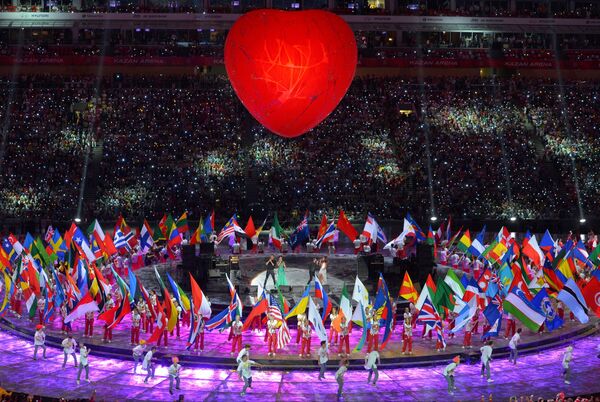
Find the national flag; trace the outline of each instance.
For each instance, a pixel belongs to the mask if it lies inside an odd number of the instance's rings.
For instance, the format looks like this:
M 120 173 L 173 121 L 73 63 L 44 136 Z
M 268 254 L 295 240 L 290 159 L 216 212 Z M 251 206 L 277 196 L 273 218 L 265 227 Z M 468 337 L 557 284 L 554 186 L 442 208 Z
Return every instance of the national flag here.
M 18 256 L 11 243 L 9 239 L 10 238 L 5 238 L 2 242 L 2 251 L 4 252 L 3 256 L 4 256 L 2 263 L 3 266 L 9 266 L 15 261 Z
M 598 266 L 600 263 L 600 244 L 598 244 L 590 254 L 589 257 L 590 261 L 596 266 Z
M 315 297 L 321 300 L 323 305 L 323 310 L 321 314 L 322 321 L 324 322 L 329 315 L 332 309 L 332 303 L 322 285 L 315 275 Z
M 364 346 L 365 342 L 367 338 L 370 327 L 369 325 L 363 325 L 361 337 L 359 341 L 353 350 L 353 352 L 357 352 L 361 351 Z M 360 319 L 362 323 L 367 323 L 366 313 L 365 312 L 365 308 L 362 303 L 358 303 L 357 307 L 356 307 L 354 315 L 358 312 L 360 312 Z
M 406 219 L 409 221 L 413 228 L 414 229 L 417 241 L 424 241 L 426 238 L 425 234 L 418 224 L 417 223 L 408 212 L 406 215 Z
M 418 316 L 418 320 L 425 325 L 426 333 L 433 329 L 435 329 L 437 333 L 438 337 L 445 347 L 445 342 L 443 338 L 443 335 L 441 323 L 441 318 L 430 299 L 426 297 L 420 310 Z
M 72 224 L 71 228 L 69 231 L 70 236 L 72 240 L 76 245 L 81 255 L 86 258 L 88 262 L 92 262 L 96 260 L 96 258 L 93 252 L 90 247 L 85 235 L 75 224 Z M 66 245 L 69 246 L 69 244 Z
M 190 311 L 190 301 L 189 299 L 183 290 L 175 281 L 167 271 L 167 278 L 173 291 L 173 295 L 177 301 L 184 312 Z
M 161 229 L 160 223 L 154 223 L 156 224 L 152 225 L 151 230 L 152 236 L 154 243 L 156 243 L 160 241 L 164 241 L 167 239 L 163 232 L 162 227 Z M 164 217 L 165 221 L 166 219 L 166 214 Z
M 269 305 L 267 314 L 272 316 L 275 321 L 278 322 L 279 331 L 277 331 L 277 348 L 280 349 L 285 348 L 291 339 L 291 335 L 289 329 L 285 320 L 282 313 L 282 307 L 274 296 L 270 294 L 268 295 Z
M 202 243 L 202 236 L 203 228 L 202 221 L 200 218 L 197 229 L 194 231 L 190 239 L 190 245 L 194 245 Z
M 168 323 L 167 318 L 167 314 L 162 303 L 158 302 L 156 304 L 156 310 L 155 314 L 156 322 L 156 327 L 150 338 L 146 342 L 150 344 L 156 342 L 160 337 L 167 328 Z
M 455 323 L 454 327 L 451 331 L 452 333 L 456 333 L 466 325 L 475 315 L 477 311 L 477 298 L 473 297 L 466 303 L 464 305 L 460 311 L 455 319 Z
M 57 256 L 60 261 L 64 261 L 66 254 L 68 250 L 58 230 L 54 231 L 52 239 L 49 241 L 49 245 L 52 247 L 53 253 Z
M 309 298 L 310 284 L 306 286 L 305 290 L 300 298 L 296 304 L 288 313 L 285 317 L 286 320 L 292 317 L 296 316 L 305 312 L 308 306 L 309 300 Z
M 244 230 L 245 233 L 248 238 L 252 239 L 256 233 L 256 229 L 253 221 L 252 216 L 250 216 L 247 222 L 247 224 Z
M 416 304 L 415 303 L 416 310 L 420 310 L 426 298 L 430 298 L 428 299 L 433 301 L 436 290 L 436 285 L 433 280 L 430 273 L 428 276 L 425 285 L 422 289 Z
M 154 241 L 152 235 L 152 230 L 148 222 L 144 220 L 140 233 L 139 239 L 140 250 L 142 254 L 146 254 L 151 249 L 154 244 Z
M 292 250 L 303 243 L 310 238 L 309 228 L 308 223 L 308 210 L 301 221 L 296 228 L 289 237 L 289 243 Z
M 573 257 L 579 261 L 586 265 L 590 268 L 593 269 L 594 267 L 592 263 L 589 259 L 589 255 L 585 247 L 585 246 L 581 240 L 580 239 L 575 247 L 574 246 L 573 253 Z
M 452 234 L 451 227 L 451 215 L 448 219 L 448 222 L 446 227 L 445 240 L 448 241 L 450 240 L 452 236 L 450 235 Z
M 363 304 L 363 306 L 369 306 L 369 295 L 368 291 L 366 287 L 358 277 L 358 274 L 355 279 L 355 283 L 352 296 L 352 300 Z
M 225 225 L 222 229 L 217 238 L 216 243 L 219 244 L 224 238 L 232 236 L 236 234 L 245 235 L 244 230 L 240 227 L 238 223 L 236 214 L 234 214 Z
M 129 285 L 128 286 L 130 293 L 130 301 L 134 306 L 139 298 L 137 298 L 138 294 L 138 281 L 136 276 L 133 270 L 129 269 L 128 272 Z
M 404 223 L 403 230 L 398 236 L 384 246 L 384 249 L 390 249 L 392 245 L 397 246 L 405 243 L 405 238 L 411 236 L 416 238 L 416 233 L 414 228 L 410 222 L 406 219 L 404 219 Z
M 470 254 L 477 258 L 479 258 L 483 253 L 485 249 L 484 244 L 484 239 L 486 230 L 486 226 L 484 224 L 484 227 L 473 241 L 467 251 Z
M 453 295 L 452 289 L 445 283 L 444 279 L 440 275 L 436 283 L 436 289 L 433 300 L 432 300 L 437 310 L 441 312 L 443 316 L 446 309 L 453 312 L 455 304 L 455 299 Z
M 124 249 L 128 251 L 132 251 L 131 250 L 129 243 L 130 239 L 133 238 L 134 234 L 130 231 L 130 232 L 126 234 L 122 232 L 120 228 L 119 228 L 115 231 L 114 236 L 114 244 L 117 250 Z
M 456 274 L 452 269 L 449 269 L 445 277 L 444 281 L 452 290 L 461 300 L 465 292 L 465 288 Z
M 559 328 L 563 325 L 563 321 L 556 313 L 552 304 L 549 296 L 545 288 L 541 288 L 532 301 L 532 304 L 545 314 L 546 319 L 545 323 L 546 327 L 549 331 L 552 331 Z
M 317 239 L 323 236 L 328 227 L 327 220 L 327 216 L 324 214 L 323 214 L 319 228 L 317 235 Z
M 337 223 L 337 228 L 343 233 L 352 241 L 356 240 L 358 237 L 358 233 L 346 216 L 343 210 L 340 210 L 340 212 Z
M 2 271 L 4 279 L 4 299 L 2 305 L 1 307 L 0 305 L 0 318 L 6 312 L 7 306 L 8 308 L 10 298 L 11 298 L 14 291 L 14 286 L 10 276 L 7 274 L 7 270 L 3 270 L 5 271 Z
M 182 235 L 189 231 L 188 221 L 187 216 L 187 211 L 185 211 L 179 218 L 176 223 L 176 225 L 178 232 Z
M 591 280 L 587 284 L 582 291 L 583 296 L 587 306 L 600 318 L 600 281 L 597 276 L 592 276 Z
M 340 329 L 340 325 L 342 317 L 346 318 L 346 322 L 350 325 L 350 321 L 352 316 L 352 310 L 350 298 L 346 287 L 344 283 L 342 290 L 339 305 L 339 313 L 335 320 L 331 324 L 339 333 Z
M 539 244 L 540 249 L 549 254 L 553 256 L 554 255 L 554 251 L 556 247 L 556 243 L 547 229 L 546 230 Z
M 179 231 L 174 222 L 172 222 L 171 225 L 170 232 L 169 230 L 167 245 L 169 249 L 171 249 L 177 245 L 180 245 L 182 242 L 182 236 Z
M 312 324 L 314 329 L 320 341 L 327 341 L 327 333 L 321 317 L 318 312 L 318 310 L 314 302 L 310 296 L 309 297 L 308 315 L 308 319 Z
M 41 266 L 46 267 L 52 264 L 54 260 L 49 256 L 44 245 L 43 244 L 41 238 L 37 237 L 31 247 L 31 256 L 38 261 Z
M 383 350 L 389 341 L 392 330 L 393 321 L 392 306 L 388 288 L 382 274 L 380 273 L 374 307 L 375 318 L 383 322 L 383 325 L 385 329 L 380 349 Z
M 12 233 L 10 233 L 8 237 L 9 242 L 12 246 L 17 255 L 18 256 L 19 256 L 23 253 L 24 247 Z
M 201 313 L 206 319 L 210 318 L 212 312 L 211 310 L 210 303 L 193 277 L 190 272 L 190 285 L 192 293 L 193 304 L 195 309 L 196 309 L 195 313 Z
M 386 244 L 387 240 L 383 231 L 375 219 L 375 217 L 370 213 L 368 213 L 367 219 L 364 226 L 362 234 L 364 236 L 368 239 L 369 242 L 376 242 L 379 240 Z
M 483 334 L 482 338 L 488 338 L 494 336 L 498 336 L 498 334 L 501 329 L 502 314 L 495 303 L 489 303 L 483 311 L 483 314 L 490 325 L 490 329 L 485 333 Z
M 247 331 L 250 327 L 252 322 L 256 317 L 260 317 L 262 314 L 266 314 L 269 308 L 269 304 L 267 298 L 263 297 L 260 301 L 256 303 L 244 322 L 242 329 L 242 331 Z
M 84 316 L 89 312 L 98 312 L 99 310 L 98 305 L 92 296 L 90 292 L 87 292 L 81 300 L 77 304 L 74 309 L 69 313 L 65 319 L 65 323 L 71 322 L 79 318 Z
M 280 250 L 282 249 L 283 234 L 283 230 L 280 225 L 278 219 L 277 212 L 275 212 L 272 225 L 269 234 L 269 239 L 272 244 L 276 248 Z
M 523 239 L 522 250 L 523 254 L 529 257 L 533 263 L 537 266 L 542 266 L 544 259 L 544 254 L 540 248 L 537 242 L 535 235 L 530 235 L 532 237 Z
M 206 322 L 205 328 L 210 331 L 219 329 L 220 330 L 224 329 L 231 325 L 238 313 L 238 306 L 235 298 L 223 311 L 215 315 Z M 196 337 L 195 333 L 189 340 L 188 342 L 190 346 L 194 343 Z M 191 331 L 190 335 L 192 335 L 196 331 Z
M 403 298 L 407 300 L 412 303 L 416 303 L 418 298 L 418 294 L 415 288 L 409 275 L 408 271 L 406 271 L 400 288 L 398 296 Z
M 430 225 L 428 230 L 427 237 L 427 244 L 431 246 L 432 248 L 434 258 L 435 258 L 437 254 L 436 241 L 431 225 Z
M 464 253 L 466 253 L 469 249 L 471 247 L 471 243 L 469 229 L 468 231 L 467 229 L 458 242 L 457 247 L 458 249 Z
M 565 305 L 575 316 L 582 323 L 586 324 L 589 320 L 588 314 L 589 310 L 581 291 L 576 283 L 573 279 L 568 279 L 564 284 L 563 289 L 557 294 L 557 299 L 562 301 Z
M 323 243 L 325 243 L 334 238 L 335 231 L 335 227 L 334 222 L 331 222 L 331 223 L 319 237 L 317 238 L 316 242 L 317 248 L 321 248 Z
M 88 233 L 91 232 L 101 250 L 108 256 L 112 256 L 118 253 L 111 236 L 106 236 L 100 224 L 97 219 L 96 219 L 92 225 L 88 229 Z
M 510 313 L 532 331 L 537 332 L 546 319 L 545 314 L 537 308 L 531 303 L 531 299 L 527 297 L 519 287 L 513 287 L 504 300 L 503 305 L 504 310 Z

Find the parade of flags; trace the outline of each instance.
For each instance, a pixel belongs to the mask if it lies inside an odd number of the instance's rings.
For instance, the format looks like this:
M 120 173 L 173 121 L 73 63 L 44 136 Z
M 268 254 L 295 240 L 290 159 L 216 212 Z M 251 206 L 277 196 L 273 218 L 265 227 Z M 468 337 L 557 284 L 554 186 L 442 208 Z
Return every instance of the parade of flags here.
M 93 311 L 112 329 L 130 314 L 139 296 L 144 299 L 157 326 L 149 341 L 156 341 L 162 332 L 172 330 L 179 320 L 177 305 L 186 313 L 191 313 L 191 325 L 187 343 L 188 349 L 197 338 L 201 322 L 195 315 L 202 314 L 208 331 L 224 331 L 243 312 L 242 299 L 226 274 L 229 304 L 219 307 L 220 312 L 212 317 L 211 303 L 190 273 L 190 292 L 186 293 L 176 281 L 185 285 L 175 269 L 161 267 L 160 275 L 155 264 L 154 271 L 162 296 L 154 308 L 142 281 L 144 274 L 136 276 L 127 264 L 113 262 L 110 257 L 121 251 L 120 261 L 127 251 L 152 255 L 157 243 L 155 231 L 167 246 L 178 246 L 189 229 L 187 212 L 176 221 L 168 214 L 154 228 L 145 218 L 136 236 L 121 216 L 112 234 L 106 233 L 95 219 L 85 233 L 73 222 L 62 238 L 58 226 L 49 226 L 43 236 L 27 234 L 23 243 L 12 233 L 1 241 L 0 266 L 3 295 L 0 305 L 0 315 L 6 315 L 15 291 L 21 289 L 28 317 L 33 317 L 40 310 L 44 322 L 53 320 L 54 311 L 66 301 L 68 308 L 64 323 L 70 323 Z M 456 232 L 453 239 L 460 238 L 456 247 L 465 258 L 471 255 L 477 259 L 473 274 L 444 268 L 428 275 L 419 294 L 406 270 L 400 283 L 388 280 L 394 291 L 399 287 L 398 297 L 416 305 L 418 321 L 424 324 L 427 332 L 435 329 L 439 341 L 445 345 L 443 320 L 449 312 L 457 312 L 451 334 L 463 330 L 480 309 L 490 326 L 483 338 L 498 337 L 502 327 L 502 312 L 509 313 L 525 327 L 536 333 L 543 324 L 551 332 L 564 326 L 552 299 L 557 299 L 583 324 L 588 323 L 590 314 L 600 315 L 600 273 L 596 265 L 600 262 L 600 247 L 574 236 L 563 245 L 546 230 L 544 235 L 527 233 L 522 243 L 504 226 L 485 243 L 486 226 L 471 240 L 470 230 Z M 339 315 L 330 325 L 339 331 L 342 317 L 362 327 L 362 334 L 353 351 L 362 351 L 368 337 L 370 325 L 367 319 L 368 306 L 373 308 L 373 318 L 383 326 L 383 338 L 378 351 L 384 350 L 392 334 L 393 306 L 387 284 L 381 272 L 377 284 L 356 275 L 351 297 L 339 278 L 326 286 L 315 276 L 314 295 L 309 284 L 300 296 L 285 294 L 296 302 L 291 309 L 278 286 L 277 293 L 267 294 L 259 290 L 261 296 L 244 322 L 243 331 L 248 330 L 253 320 L 270 313 L 279 323 L 277 348 L 285 348 L 291 338 L 286 319 L 306 313 L 319 340 L 327 340 L 326 323 L 339 291 Z M 409 214 L 404 220 L 402 232 L 389 243 L 373 215 L 368 214 L 363 233 L 370 241 L 398 245 L 410 237 L 409 248 L 416 238 L 438 247 L 451 238 L 450 223 L 435 230 L 430 227 L 427 237 Z M 262 228 L 256 228 L 251 216 L 244 230 L 239 225 L 234 214 L 220 231 L 217 242 L 235 234 L 256 240 Z M 289 245 L 299 245 L 310 236 L 308 211 L 290 236 Z M 214 230 L 214 212 L 200 222 L 190 241 L 201 242 Z M 323 215 L 315 243 L 320 246 L 333 238 L 336 226 Z M 274 247 L 281 248 L 285 238 L 276 214 L 269 234 Z M 350 238 L 359 235 L 341 210 L 337 228 Z M 117 293 L 115 307 L 104 309 L 106 295 Z M 324 309 L 319 312 L 317 299 L 321 300 Z

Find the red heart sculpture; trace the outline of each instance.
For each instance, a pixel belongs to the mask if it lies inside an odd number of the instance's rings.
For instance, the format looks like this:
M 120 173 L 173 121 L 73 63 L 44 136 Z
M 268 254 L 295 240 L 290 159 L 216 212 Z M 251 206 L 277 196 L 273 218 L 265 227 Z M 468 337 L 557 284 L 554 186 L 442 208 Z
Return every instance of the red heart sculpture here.
M 329 12 L 318 10 L 291 12 L 276 10 L 256 10 L 246 14 L 237 20 L 228 34 L 225 46 L 225 66 L 232 85 L 240 100 L 252 115 L 269 130 L 284 137 L 296 137 L 310 130 L 326 118 L 343 98 L 354 76 L 357 62 L 357 48 L 353 32 L 342 18 Z

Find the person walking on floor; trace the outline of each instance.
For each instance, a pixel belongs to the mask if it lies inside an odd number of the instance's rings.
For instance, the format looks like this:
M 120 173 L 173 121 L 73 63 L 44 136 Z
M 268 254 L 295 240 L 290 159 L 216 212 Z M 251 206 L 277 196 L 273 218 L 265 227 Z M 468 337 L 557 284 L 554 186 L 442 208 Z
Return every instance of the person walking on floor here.
M 566 384 L 570 384 L 570 379 L 571 369 L 570 364 L 572 360 L 572 358 L 573 346 L 568 346 L 565 353 L 564 354 L 562 363 L 563 369 L 564 383 Z
M 46 336 L 44 330 L 44 326 L 40 324 L 39 323 L 36 327 L 36 331 L 34 335 L 34 351 L 33 360 L 37 360 L 37 354 L 40 347 L 43 351 L 43 358 L 46 359 L 46 351 L 45 340 Z
M 147 352 L 142 363 L 142 368 L 146 370 L 147 370 L 147 375 L 144 380 L 144 383 L 147 383 L 149 378 L 154 378 L 155 373 L 155 369 L 153 360 L 153 356 L 156 351 L 156 346 L 153 346 L 150 351 Z
M 520 335 L 523 329 L 519 328 L 518 328 L 516 332 L 512 337 L 510 340 L 508 345 L 510 350 L 509 362 L 513 362 L 515 366 L 517 364 L 518 350 L 517 348 L 520 341 Z
M 492 346 L 494 341 L 489 341 L 480 349 L 481 355 L 481 364 L 482 362 L 481 371 L 481 377 L 484 378 L 484 372 L 486 373 L 487 381 L 489 383 L 495 381 L 491 377 L 490 372 L 490 368 L 491 356 L 493 351 Z
M 240 394 L 242 396 L 244 396 L 248 388 L 252 388 L 252 372 L 251 367 L 253 366 L 262 367 L 262 365 L 253 361 L 249 359 L 247 354 L 242 356 L 242 360 L 239 364 L 237 370 L 240 379 L 244 381 L 244 386 Z
M 325 378 L 325 373 L 329 356 L 329 352 L 326 341 L 321 341 L 320 346 L 318 350 L 318 363 L 320 367 L 319 380 L 321 380 Z
M 181 366 L 179 363 L 179 357 L 173 357 L 172 360 L 173 364 L 168 368 L 169 380 L 169 392 L 172 396 L 173 392 L 173 384 L 175 381 L 176 389 L 179 390 L 180 388 L 180 376 Z
M 381 364 L 380 361 L 380 353 L 376 350 L 369 352 L 365 357 L 365 363 L 364 368 L 369 371 L 367 383 L 371 382 L 372 375 L 374 374 L 372 385 L 376 385 L 376 383 L 379 377 L 377 366 L 377 364 Z
M 336 380 L 338 384 L 337 399 L 341 398 L 343 394 L 344 377 L 346 372 L 348 368 L 349 362 L 347 359 L 342 359 L 340 362 L 340 366 L 336 372 L 335 377 Z
M 146 341 L 142 339 L 139 344 L 133 348 L 133 354 L 134 364 L 133 373 L 136 374 L 137 365 L 138 365 L 146 349 Z
M 72 334 L 69 334 L 68 337 L 63 340 L 61 344 L 63 348 L 64 358 L 62 367 L 65 368 L 66 366 L 68 356 L 71 355 L 74 361 L 74 366 L 78 367 L 76 354 L 75 352 L 77 344 L 76 340 L 73 338 Z
M 86 376 L 85 380 L 89 383 L 90 382 L 89 375 L 89 366 L 88 357 L 90 350 L 83 344 L 81 344 L 80 349 L 80 356 L 78 373 L 77 378 L 77 384 L 80 384 L 80 379 L 82 371 L 85 369 Z

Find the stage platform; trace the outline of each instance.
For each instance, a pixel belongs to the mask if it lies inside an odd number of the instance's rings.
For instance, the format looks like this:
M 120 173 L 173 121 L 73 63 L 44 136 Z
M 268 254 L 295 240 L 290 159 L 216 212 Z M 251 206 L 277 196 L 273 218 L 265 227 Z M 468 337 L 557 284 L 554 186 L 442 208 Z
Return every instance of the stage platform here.
M 49 347 L 46 360 L 32 361 L 33 343 L 0 330 L 0 387 L 13 391 L 50 397 L 88 400 L 94 392 L 95 400 L 112 401 L 175 401 L 182 395 L 186 401 L 201 402 L 241 401 L 283 402 L 336 401 L 337 384 L 334 378 L 335 367 L 330 368 L 322 381 L 317 381 L 318 371 L 315 365 L 312 370 L 275 370 L 265 361 L 266 367 L 254 369 L 253 386 L 243 398 L 239 396 L 243 385 L 234 370 L 218 368 L 194 368 L 184 363 L 181 375 L 181 389 L 169 395 L 166 363 L 156 368 L 156 377 L 144 384 L 145 374 L 138 368 L 137 375 L 132 372 L 132 362 L 93 355 L 89 358 L 91 384 L 83 381 L 79 386 L 76 382 L 77 370 L 70 361 L 66 369 L 61 368 L 63 357 L 62 350 Z M 569 396 L 600 394 L 600 384 L 598 380 L 600 336 L 595 335 L 572 342 L 574 347 L 571 385 L 565 384 L 561 376 L 564 347 L 551 349 L 521 357 L 516 366 L 494 353 L 491 368 L 492 384 L 479 377 L 480 364 L 461 364 L 456 371 L 456 392 L 449 396 L 443 370 L 448 361 L 435 366 L 391 369 L 382 367 L 377 385 L 370 385 L 366 383 L 367 374 L 366 370 L 352 370 L 346 374 L 343 401 L 361 402 L 372 400 L 384 402 L 463 401 L 508 401 L 510 397 L 532 396 L 547 399 L 554 398 L 559 391 Z
M 402 355 L 401 327 L 397 326 L 386 347 L 381 353 L 381 367 L 389 368 L 406 367 L 415 367 L 439 364 L 449 361 L 457 354 L 462 356 L 463 361 L 479 361 L 479 349 L 482 345 L 481 332 L 473 335 L 473 347 L 469 349 L 462 349 L 463 334 L 459 333 L 457 337 L 450 338 L 446 335 L 447 349 L 442 352 L 435 352 L 435 339 L 421 338 L 422 326 L 418 325 L 414 332 L 413 355 Z M 234 357 L 230 355 L 231 345 L 228 339 L 228 331 L 221 333 L 215 331 L 206 333 L 204 352 L 195 353 L 185 349 L 190 328 L 182 327 L 179 338 L 174 334 L 169 340 L 169 347 L 159 347 L 156 357 L 166 364 L 172 356 L 179 356 L 182 364 L 190 367 L 233 368 L 237 366 Z M 252 358 L 265 363 L 271 368 L 284 370 L 293 369 L 301 370 L 314 369 L 317 349 L 319 345 L 318 338 L 313 334 L 310 358 L 298 356 L 300 345 L 296 343 L 296 329 L 291 328 L 292 340 L 288 346 L 273 357 L 267 357 L 268 350 L 264 337 L 264 332 L 245 332 L 242 338 L 243 344 L 251 344 Z M 536 334 L 524 328 L 519 350 L 520 354 L 540 353 L 547 349 L 559 347 L 594 334 L 598 331 L 598 319 L 594 318 L 584 325 L 568 320 L 562 328 L 551 333 Z M 123 360 L 132 360 L 129 325 L 129 316 L 113 330 L 113 343 L 102 343 L 101 321 L 96 323 L 95 334 L 92 338 L 82 338 L 84 321 L 79 319 L 73 323 L 73 332 L 76 340 L 90 346 L 94 355 Z M 10 316 L 0 319 L 0 328 L 10 334 L 28 340 L 32 340 L 36 324 L 26 319 L 20 319 Z M 362 351 L 352 352 L 353 348 L 358 344 L 362 329 L 355 327 L 350 336 L 350 369 L 361 369 L 366 351 L 366 344 Z M 46 341 L 48 345 L 59 347 L 65 335 L 60 332 L 60 320 L 55 320 L 46 329 Z M 494 355 L 498 357 L 508 356 L 508 340 L 501 338 L 495 340 Z M 330 364 L 333 368 L 338 362 L 338 346 L 333 344 L 330 348 L 331 358 Z M 147 339 L 151 334 L 142 334 L 141 339 Z M 380 339 L 384 336 L 381 330 Z

